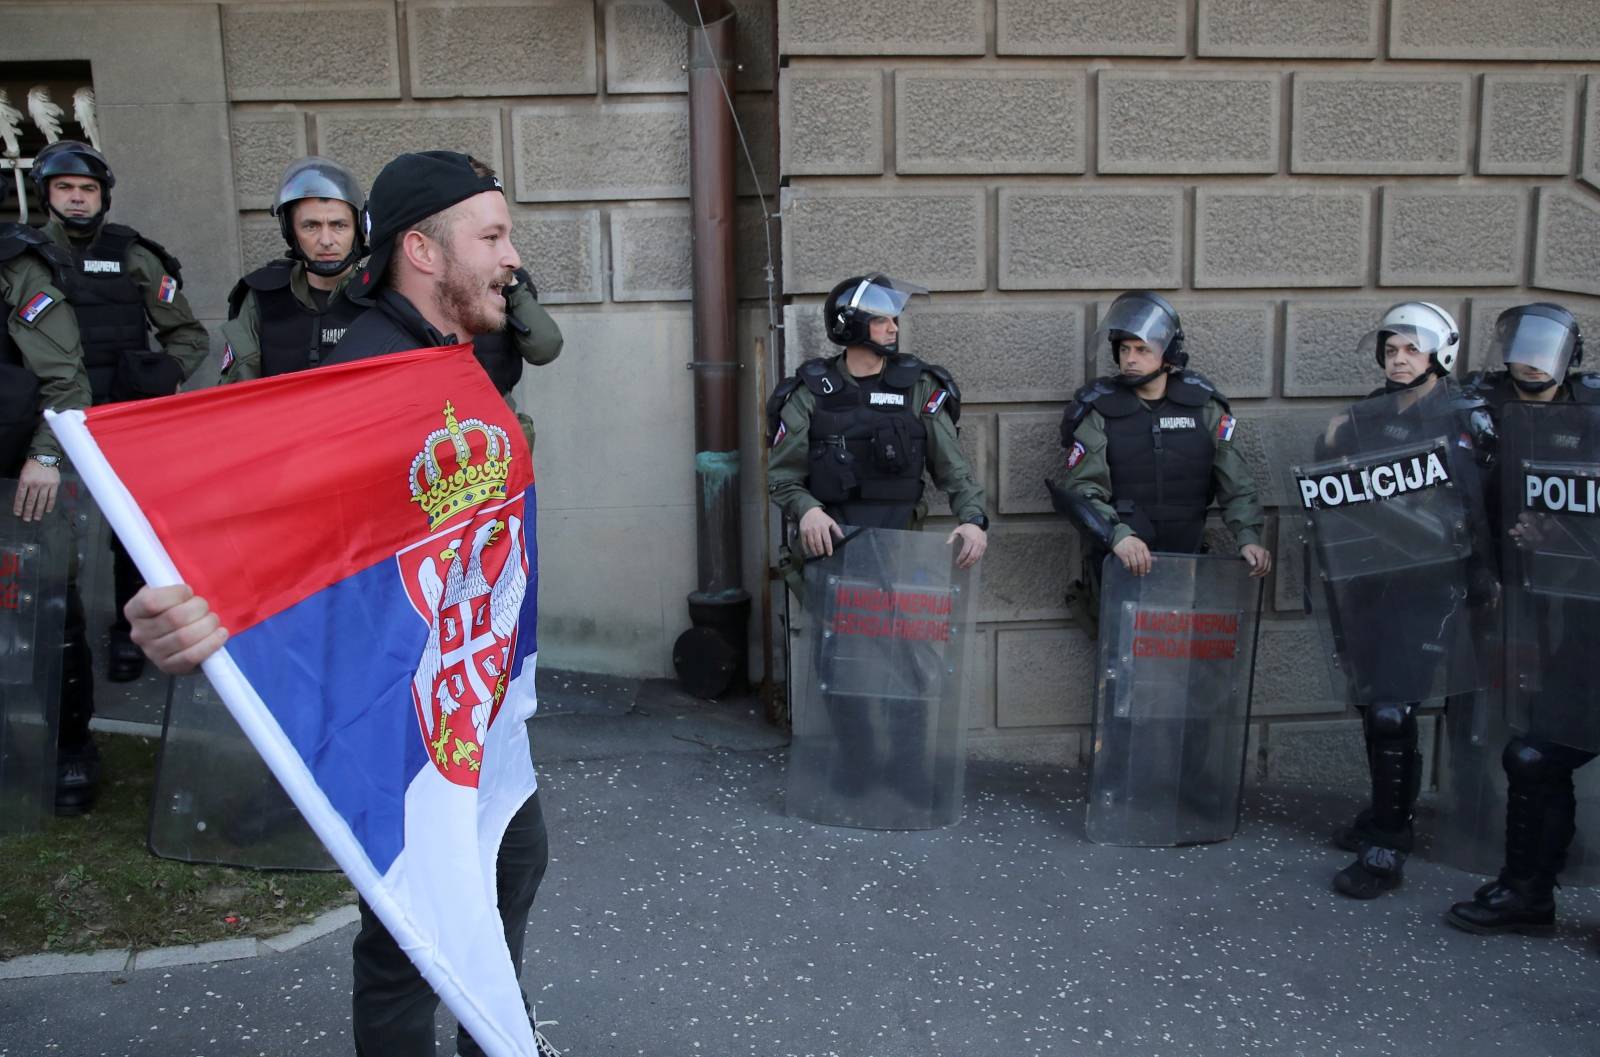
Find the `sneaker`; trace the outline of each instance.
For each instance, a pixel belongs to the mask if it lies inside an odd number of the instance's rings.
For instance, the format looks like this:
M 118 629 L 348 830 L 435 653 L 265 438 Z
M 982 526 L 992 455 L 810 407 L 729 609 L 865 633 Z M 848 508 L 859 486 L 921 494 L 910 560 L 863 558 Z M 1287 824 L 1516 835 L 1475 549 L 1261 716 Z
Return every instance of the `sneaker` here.
M 1403 881 L 1404 853 L 1391 848 L 1375 845 L 1367 845 L 1354 863 L 1335 875 L 1333 884 L 1336 891 L 1351 898 L 1371 899 L 1399 887 Z
M 1472 900 L 1454 904 L 1446 914 L 1446 921 L 1457 928 L 1476 934 L 1493 934 L 1512 932 L 1539 935 L 1551 933 L 1555 925 L 1555 906 L 1552 894 L 1524 891 L 1515 882 L 1507 883 L 1498 880 L 1479 889 Z

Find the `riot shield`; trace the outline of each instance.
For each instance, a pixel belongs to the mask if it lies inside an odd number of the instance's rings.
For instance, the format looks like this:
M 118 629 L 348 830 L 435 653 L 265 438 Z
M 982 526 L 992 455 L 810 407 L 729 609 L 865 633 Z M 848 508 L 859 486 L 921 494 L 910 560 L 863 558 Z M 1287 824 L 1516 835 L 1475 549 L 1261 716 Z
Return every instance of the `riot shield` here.
M 57 731 L 67 599 L 67 573 L 70 536 L 60 510 L 28 524 L 11 514 L 17 481 L 0 479 L 0 835 L 37 831 L 53 813 L 56 772 Z
M 1592 666 L 1600 621 L 1600 406 L 1515 401 L 1507 404 L 1501 416 L 1500 476 L 1506 625 L 1506 708 L 1512 728 L 1545 740 L 1588 751 L 1600 751 L 1600 685 Z
M 976 572 L 955 567 L 956 550 L 944 543 L 944 534 L 849 528 L 832 557 L 808 561 L 805 567 L 805 628 L 791 654 L 793 732 L 786 803 L 790 814 L 824 824 L 879 829 L 927 829 L 951 824 L 960 819 L 965 766 L 964 680 L 971 641 Z
M 1504 748 L 1513 736 L 1498 694 L 1485 692 L 1451 700 L 1444 718 L 1445 730 L 1440 761 L 1439 819 L 1432 858 L 1467 872 L 1488 877 L 1498 875 L 1505 858 L 1507 781 L 1502 762 Z M 1600 764 L 1579 768 L 1573 775 L 1577 800 L 1576 831 L 1558 880 L 1567 887 L 1600 885 Z
M 330 870 L 339 869 L 255 750 L 208 681 L 201 674 L 172 679 L 147 839 L 152 854 L 171 859 L 263 869 Z
M 1229 839 L 1237 828 L 1247 740 L 1251 684 L 1263 580 L 1249 578 L 1247 563 L 1234 557 L 1158 553 L 1148 574 L 1136 578 L 1112 555 L 1103 566 L 1093 754 L 1086 827 L 1089 839 L 1099 844 L 1170 847 Z
M 1495 666 L 1498 614 L 1482 469 L 1454 391 L 1440 384 L 1427 397 L 1405 392 L 1366 399 L 1335 415 L 1313 443 L 1315 459 L 1290 466 L 1290 491 L 1302 517 L 1309 578 L 1308 603 L 1334 658 L 1333 687 L 1343 700 L 1360 706 L 1381 702 L 1407 703 L 1472 692 L 1490 684 Z

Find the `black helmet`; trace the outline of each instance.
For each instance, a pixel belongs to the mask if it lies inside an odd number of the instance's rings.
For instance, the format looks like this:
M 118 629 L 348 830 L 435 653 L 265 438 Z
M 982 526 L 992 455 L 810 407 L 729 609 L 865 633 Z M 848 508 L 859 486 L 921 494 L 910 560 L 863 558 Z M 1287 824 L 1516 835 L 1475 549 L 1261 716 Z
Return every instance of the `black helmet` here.
M 29 174 L 41 203 L 68 228 L 81 231 L 92 229 L 100 223 L 111 205 L 111 192 L 115 184 L 115 176 L 105 157 L 90 145 L 74 140 L 59 140 L 44 147 L 35 158 Z M 101 211 L 94 216 L 87 218 L 68 218 L 49 206 L 48 182 L 51 177 L 77 174 L 98 180 L 102 189 Z
M 309 271 L 322 276 L 338 276 L 367 253 L 363 219 L 365 200 L 358 180 L 347 168 L 327 158 L 316 156 L 307 156 L 291 162 L 284 172 L 271 212 L 278 218 L 282 235 L 288 247 L 288 256 L 303 262 Z M 292 203 L 307 198 L 330 199 L 344 202 L 352 208 L 355 236 L 350 253 L 338 262 L 309 261 L 301 251 L 292 227 Z
M 882 345 L 871 340 L 869 327 L 872 318 L 898 318 L 913 295 L 929 293 L 925 288 L 878 273 L 845 279 L 830 291 L 823 308 L 827 336 L 834 344 L 845 347 L 862 345 L 883 356 L 895 355 L 899 344 Z
M 1526 392 L 1540 392 L 1561 383 L 1569 371 L 1579 366 L 1583 355 L 1583 342 L 1578 321 L 1570 311 L 1558 304 L 1543 302 L 1512 307 L 1499 315 L 1495 324 L 1494 351 L 1505 364 L 1522 364 L 1544 372 L 1549 378 L 1544 382 L 1525 382 L 1513 375 L 1514 383 Z
M 1180 370 L 1188 363 L 1188 355 L 1184 348 L 1185 337 L 1178 314 L 1167 300 L 1153 291 L 1128 291 L 1115 299 L 1104 314 L 1093 340 L 1094 345 L 1106 344 L 1114 362 L 1118 362 L 1118 346 L 1122 341 L 1139 340 L 1161 352 L 1163 364 Z

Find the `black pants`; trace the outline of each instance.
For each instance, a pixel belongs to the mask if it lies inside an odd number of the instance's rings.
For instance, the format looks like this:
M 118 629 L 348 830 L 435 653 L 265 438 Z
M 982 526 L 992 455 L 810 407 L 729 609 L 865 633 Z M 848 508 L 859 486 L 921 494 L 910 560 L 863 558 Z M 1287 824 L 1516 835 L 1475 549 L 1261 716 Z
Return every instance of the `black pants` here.
M 145 582 L 136 565 L 118 537 L 112 533 L 110 544 L 113 562 L 114 612 L 111 627 L 114 632 L 126 634 L 130 631 L 130 624 L 123 612 L 127 604 Z
M 352 1025 L 357 1057 L 435 1057 L 435 1012 L 440 1000 L 365 901 L 360 901 L 361 928 L 353 944 L 354 981 Z M 495 868 L 499 908 L 513 965 L 520 973 L 528 916 L 548 861 L 547 832 L 537 791 L 511 819 L 501 843 Z M 483 1051 L 465 1030 L 458 1030 L 457 1047 L 462 1057 L 481 1057 Z
M 61 644 L 62 658 L 58 746 L 69 753 L 82 750 L 90 740 L 89 724 L 94 712 L 94 689 L 91 654 L 88 643 L 84 607 L 77 582 L 68 580 L 63 640 Z

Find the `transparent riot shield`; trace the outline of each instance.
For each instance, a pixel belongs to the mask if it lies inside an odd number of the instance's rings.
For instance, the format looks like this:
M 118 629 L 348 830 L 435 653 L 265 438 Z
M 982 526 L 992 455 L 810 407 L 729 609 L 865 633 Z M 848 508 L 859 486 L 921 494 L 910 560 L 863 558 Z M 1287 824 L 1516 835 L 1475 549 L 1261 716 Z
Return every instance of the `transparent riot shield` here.
M 955 566 L 956 549 L 944 543 L 944 534 L 849 529 L 831 558 L 809 561 L 805 568 L 805 632 L 792 642 L 792 733 L 787 800 L 790 814 L 824 824 L 881 829 L 925 829 L 953 824 L 961 816 L 965 758 L 964 681 L 972 634 L 972 607 L 977 575 Z
M 1341 700 L 1359 705 L 1386 702 L 1406 703 L 1473 692 L 1491 683 L 1496 661 L 1497 593 L 1484 498 L 1484 455 L 1473 446 L 1465 413 L 1453 388 L 1440 383 L 1426 397 L 1407 392 L 1366 399 L 1335 415 L 1313 442 L 1314 460 L 1291 465 L 1289 490 L 1302 517 L 1310 583 L 1306 598 L 1335 660 L 1332 686 Z
M 196 674 L 172 680 L 149 828 L 149 847 L 155 855 L 176 860 L 267 869 L 334 870 L 338 868 L 204 677 Z
M 56 772 L 57 727 L 60 699 L 70 537 L 59 510 L 38 521 L 25 523 L 11 513 L 17 481 L 0 479 L 0 835 L 37 831 L 53 813 Z
M 1501 489 L 1503 577 L 1506 603 L 1506 708 L 1514 729 L 1541 739 L 1588 751 L 1600 751 L 1600 681 L 1594 675 L 1594 657 L 1600 631 L 1600 406 L 1510 401 L 1501 414 L 1499 472 Z
M 1507 780 L 1502 761 L 1505 747 L 1515 734 L 1506 720 L 1499 694 L 1486 692 L 1450 700 L 1444 719 L 1445 737 L 1441 746 L 1439 816 L 1432 858 L 1470 873 L 1486 877 L 1497 876 L 1504 862 L 1507 800 Z M 1573 774 L 1577 801 L 1576 830 L 1558 880 L 1565 886 L 1589 886 L 1600 884 L 1600 763 L 1581 767 Z
M 1148 574 L 1136 578 L 1112 555 L 1103 566 L 1094 743 L 1086 828 L 1089 839 L 1100 844 L 1170 847 L 1229 839 L 1237 828 L 1247 740 L 1251 684 L 1263 580 L 1249 578 L 1247 563 L 1234 557 L 1158 553 Z

